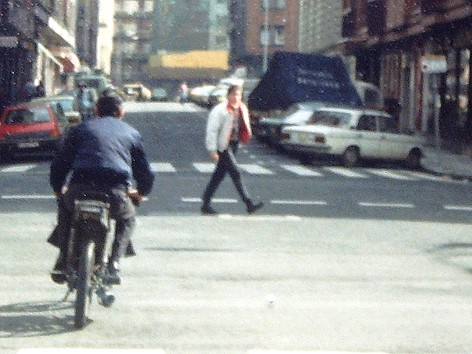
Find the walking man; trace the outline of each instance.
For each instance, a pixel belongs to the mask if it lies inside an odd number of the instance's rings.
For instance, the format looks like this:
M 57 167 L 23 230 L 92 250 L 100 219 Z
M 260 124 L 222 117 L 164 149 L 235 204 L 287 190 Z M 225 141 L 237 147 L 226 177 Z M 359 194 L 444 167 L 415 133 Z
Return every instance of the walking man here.
M 216 167 L 203 195 L 203 204 L 200 211 L 204 214 L 214 215 L 218 213 L 211 207 L 211 198 L 228 172 L 242 200 L 246 205 L 247 212 L 251 214 L 258 210 L 264 205 L 263 202 L 254 203 L 249 194 L 246 187 L 242 181 L 235 156 L 240 142 L 246 144 L 248 143 L 252 135 L 249 119 L 249 114 L 246 106 L 242 101 L 242 87 L 235 85 L 228 88 L 227 100 L 219 104 L 212 109 L 208 117 L 206 133 L 206 146 L 211 160 L 216 163 Z

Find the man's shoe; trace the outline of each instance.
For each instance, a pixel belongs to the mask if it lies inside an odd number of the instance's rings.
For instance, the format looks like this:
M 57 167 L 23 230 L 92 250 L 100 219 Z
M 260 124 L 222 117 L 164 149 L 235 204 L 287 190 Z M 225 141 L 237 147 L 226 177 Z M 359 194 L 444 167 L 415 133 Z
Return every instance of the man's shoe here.
M 52 272 L 51 273 L 51 278 L 54 283 L 59 284 L 64 284 L 66 281 L 66 276 L 63 271 L 54 271 Z
M 208 205 L 205 205 L 201 207 L 201 213 L 207 215 L 217 215 L 218 213 L 217 211 L 212 208 L 212 207 Z
M 256 204 L 250 203 L 247 207 L 247 212 L 250 214 L 252 214 L 263 207 L 264 205 L 264 203 L 262 202 L 260 202 Z
M 60 253 L 57 259 L 52 272 L 51 273 L 51 278 L 55 283 L 60 284 L 61 284 L 65 283 L 66 279 L 65 273 L 66 261 L 66 256 L 61 253 Z
M 121 279 L 119 275 L 119 270 L 118 265 L 115 263 L 117 262 L 113 262 L 108 265 L 107 271 L 103 278 L 104 283 L 108 284 L 109 285 L 120 285 L 121 283 Z

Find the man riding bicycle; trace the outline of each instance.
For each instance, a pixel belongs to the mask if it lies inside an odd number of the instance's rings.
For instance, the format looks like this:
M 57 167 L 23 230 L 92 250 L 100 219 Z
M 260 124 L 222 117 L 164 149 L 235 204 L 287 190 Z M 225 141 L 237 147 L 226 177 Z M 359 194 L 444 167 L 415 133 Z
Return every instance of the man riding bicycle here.
M 110 93 L 99 98 L 96 107 L 97 119 L 87 120 L 71 130 L 67 136 L 62 147 L 52 162 L 50 170 L 50 183 L 58 202 L 58 224 L 47 241 L 61 250 L 51 275 L 54 282 L 61 283 L 65 282 L 65 262 L 75 199 L 99 192 L 109 196 L 111 218 L 115 219 L 115 236 L 108 264 L 110 283 L 120 284 L 119 269 L 119 261 L 121 257 L 135 255 L 131 242 L 131 234 L 134 229 L 136 213 L 132 198 L 138 202 L 151 192 L 154 180 L 154 176 L 146 156 L 141 136 L 134 128 L 122 121 L 124 114 L 122 99 L 116 94 Z M 133 177 L 136 182 L 136 189 L 130 188 Z

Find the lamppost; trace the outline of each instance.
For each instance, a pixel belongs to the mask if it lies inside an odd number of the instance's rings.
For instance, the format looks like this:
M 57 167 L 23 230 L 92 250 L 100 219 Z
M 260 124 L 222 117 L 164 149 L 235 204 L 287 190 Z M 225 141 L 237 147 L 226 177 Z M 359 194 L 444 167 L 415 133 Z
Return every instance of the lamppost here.
M 269 30 L 269 0 L 264 0 L 264 26 L 263 47 L 263 56 L 262 69 L 264 74 L 267 70 L 268 66 L 268 51 L 270 35 Z

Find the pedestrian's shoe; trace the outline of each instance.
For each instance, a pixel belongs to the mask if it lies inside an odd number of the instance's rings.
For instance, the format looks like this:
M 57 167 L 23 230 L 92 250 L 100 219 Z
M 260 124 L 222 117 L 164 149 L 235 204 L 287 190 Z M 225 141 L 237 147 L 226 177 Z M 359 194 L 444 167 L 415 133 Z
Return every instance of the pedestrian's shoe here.
M 205 215 L 216 215 L 219 213 L 209 205 L 203 205 L 201 208 L 201 213 Z
M 247 205 L 247 212 L 250 214 L 252 214 L 263 207 L 264 205 L 264 203 L 262 202 L 258 202 L 260 203 L 255 204 L 251 202 Z
M 65 283 L 66 279 L 65 272 L 66 263 L 66 259 L 65 255 L 61 252 L 58 257 L 55 264 L 52 272 L 51 273 L 51 278 L 55 283 L 60 284 L 61 284 Z
M 117 262 L 112 262 L 108 265 L 106 274 L 105 274 L 103 279 L 104 283 L 105 283 L 109 285 L 117 285 L 121 284 L 121 279 L 119 275 L 119 267 Z

